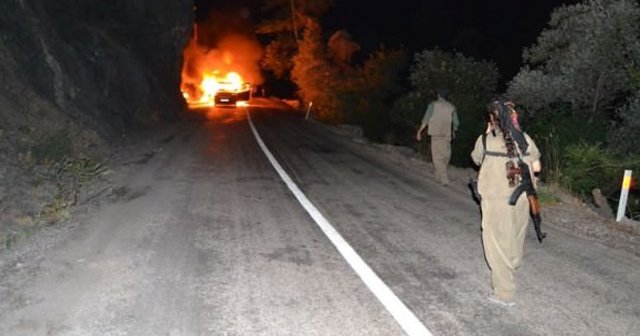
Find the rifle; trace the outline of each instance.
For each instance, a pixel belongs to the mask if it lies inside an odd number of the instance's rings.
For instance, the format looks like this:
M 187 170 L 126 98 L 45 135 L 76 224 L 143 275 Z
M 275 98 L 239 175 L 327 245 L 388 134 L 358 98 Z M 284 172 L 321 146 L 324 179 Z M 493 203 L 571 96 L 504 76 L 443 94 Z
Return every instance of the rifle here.
M 510 197 L 509 202 L 510 205 L 515 205 L 517 200 L 523 192 L 526 192 L 530 207 L 530 212 L 538 241 L 542 244 L 542 240 L 546 237 L 546 233 L 541 231 L 541 207 L 538 198 L 537 192 L 533 185 L 528 165 L 519 157 L 518 162 L 522 178 L 521 184 L 516 188 Z
M 526 193 L 530 208 L 530 212 L 539 244 L 546 237 L 546 233 L 541 230 L 541 208 L 538 197 L 537 191 L 535 190 L 528 165 L 523 161 L 521 153 L 526 153 L 528 146 L 524 134 L 517 123 L 514 124 L 514 120 L 504 103 L 500 101 L 496 101 L 495 106 L 498 112 L 498 117 L 502 131 L 509 134 L 518 146 L 519 150 L 517 159 L 517 163 L 520 173 L 522 179 L 520 184 L 513 192 L 509 199 L 509 204 L 513 206 L 524 191 Z

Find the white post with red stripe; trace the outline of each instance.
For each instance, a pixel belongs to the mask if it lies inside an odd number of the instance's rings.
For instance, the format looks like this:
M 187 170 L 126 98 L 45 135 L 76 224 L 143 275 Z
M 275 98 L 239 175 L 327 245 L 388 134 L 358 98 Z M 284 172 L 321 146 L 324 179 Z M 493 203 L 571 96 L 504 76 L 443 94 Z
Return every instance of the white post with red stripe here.
M 618 207 L 617 215 L 616 217 L 616 221 L 620 221 L 624 216 L 628 198 L 629 188 L 630 190 L 632 171 L 630 170 L 625 170 L 622 185 Z

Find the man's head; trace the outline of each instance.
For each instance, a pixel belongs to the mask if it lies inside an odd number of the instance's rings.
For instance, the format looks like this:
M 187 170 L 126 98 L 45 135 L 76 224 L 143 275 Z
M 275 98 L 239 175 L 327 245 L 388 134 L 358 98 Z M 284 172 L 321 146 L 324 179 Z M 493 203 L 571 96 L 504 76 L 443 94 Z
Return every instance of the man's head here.
M 439 88 L 437 92 L 438 97 L 445 99 L 448 97 L 449 93 L 448 89 L 444 88 Z

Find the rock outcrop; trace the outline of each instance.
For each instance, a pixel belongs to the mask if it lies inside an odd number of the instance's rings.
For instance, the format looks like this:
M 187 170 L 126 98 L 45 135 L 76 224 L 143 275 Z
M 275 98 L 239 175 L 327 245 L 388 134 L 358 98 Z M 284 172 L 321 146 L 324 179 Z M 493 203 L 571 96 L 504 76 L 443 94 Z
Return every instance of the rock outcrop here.
M 182 50 L 189 37 L 193 20 L 193 2 L 189 0 L 7 0 L 0 3 L 0 121 L 0 242 L 14 231 L 16 225 L 29 225 L 38 221 L 44 212 L 54 204 L 70 202 L 69 188 L 59 174 L 79 174 L 74 169 L 95 169 L 109 152 L 109 144 L 133 127 L 177 116 L 185 109 L 179 90 Z M 50 175 L 53 168 L 59 175 Z

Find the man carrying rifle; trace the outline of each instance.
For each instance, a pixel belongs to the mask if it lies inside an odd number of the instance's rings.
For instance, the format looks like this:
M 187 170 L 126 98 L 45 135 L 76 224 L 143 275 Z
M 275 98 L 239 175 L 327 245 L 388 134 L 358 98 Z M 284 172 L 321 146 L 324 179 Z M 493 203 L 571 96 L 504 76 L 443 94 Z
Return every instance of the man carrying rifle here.
M 492 302 L 505 306 L 512 306 L 516 288 L 514 277 L 514 272 L 520 265 L 523 253 L 524 240 L 531 210 L 529 202 L 538 200 L 528 198 L 532 192 L 535 197 L 535 178 L 531 174 L 540 172 L 541 168 L 539 150 L 532 139 L 520 129 L 514 104 L 510 102 L 493 101 L 488 107 L 488 124 L 485 134 L 478 137 L 471 158 L 479 168 L 477 191 L 481 199 L 482 223 L 482 238 L 485 257 L 491 272 L 491 284 L 493 291 L 489 298 Z M 533 188 L 523 188 L 528 183 L 533 183 Z M 538 239 L 545 238 L 543 234 Z

